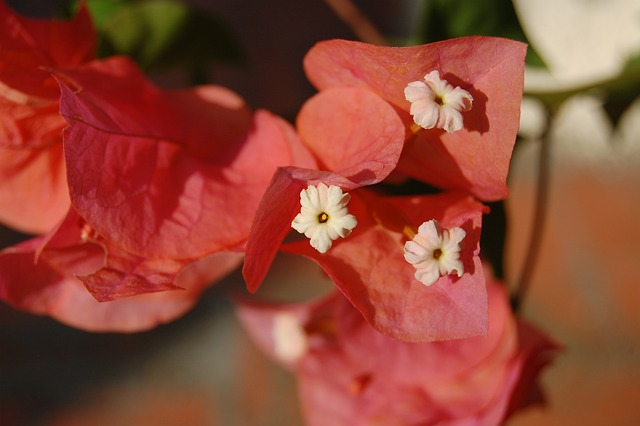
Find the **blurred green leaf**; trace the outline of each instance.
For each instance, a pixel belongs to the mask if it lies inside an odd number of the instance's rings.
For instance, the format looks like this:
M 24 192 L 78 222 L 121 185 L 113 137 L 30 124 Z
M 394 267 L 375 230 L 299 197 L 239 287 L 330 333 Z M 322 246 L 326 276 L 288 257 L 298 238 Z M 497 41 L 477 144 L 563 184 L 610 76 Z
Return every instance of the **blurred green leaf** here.
M 170 44 L 184 26 L 188 12 L 186 6 L 171 1 L 157 0 L 152 1 L 133 3 L 128 3 L 114 10 L 104 21 L 101 28 L 116 52 L 128 55 L 136 59 L 142 67 L 150 67 L 156 59 Z
M 213 63 L 223 62 L 241 64 L 245 62 L 245 55 L 241 45 L 230 29 L 217 17 L 197 9 L 189 9 L 183 26 L 181 30 L 158 59 L 157 66 L 169 67 L 181 64 L 187 65 L 192 69 L 198 69 Z
M 105 24 L 110 18 L 119 9 L 126 6 L 132 2 L 129 0 L 85 0 L 87 4 L 95 26 L 99 29 L 104 28 Z M 76 10 L 80 2 L 76 2 L 75 6 Z
M 624 67 L 624 69 L 625 73 L 630 72 L 639 72 L 640 74 L 640 51 L 637 51 L 628 58 Z
M 224 23 L 207 11 L 197 9 L 177 0 L 85 0 L 100 36 L 99 56 L 104 57 L 116 54 L 130 55 L 141 67 L 148 69 L 186 68 L 194 75 L 202 75 L 209 66 L 218 63 L 243 63 L 244 54 L 238 41 Z
M 472 35 L 497 36 L 529 43 L 520 25 L 511 0 L 431 0 L 425 2 L 421 22 L 417 35 L 420 43 L 425 43 Z M 526 61 L 528 65 L 544 67 L 544 62 L 531 46 L 529 46 Z

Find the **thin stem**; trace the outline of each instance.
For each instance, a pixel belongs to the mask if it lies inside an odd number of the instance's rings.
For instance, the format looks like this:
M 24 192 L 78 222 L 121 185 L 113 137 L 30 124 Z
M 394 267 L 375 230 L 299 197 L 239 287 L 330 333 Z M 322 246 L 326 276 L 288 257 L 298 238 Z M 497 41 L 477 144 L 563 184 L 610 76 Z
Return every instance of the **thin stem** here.
M 334 12 L 354 33 L 360 41 L 376 45 L 387 45 L 388 43 L 384 37 L 371 22 L 358 8 L 351 0 L 324 0 Z
M 538 160 L 538 179 L 533 224 L 529 240 L 529 245 L 521 274 L 511 299 L 511 304 L 515 313 L 518 311 L 522 305 L 530 285 L 538 258 L 542 241 L 543 232 L 545 227 L 550 185 L 550 167 L 551 157 L 550 124 L 551 112 L 547 111 L 546 128 L 540 140 L 540 148 Z

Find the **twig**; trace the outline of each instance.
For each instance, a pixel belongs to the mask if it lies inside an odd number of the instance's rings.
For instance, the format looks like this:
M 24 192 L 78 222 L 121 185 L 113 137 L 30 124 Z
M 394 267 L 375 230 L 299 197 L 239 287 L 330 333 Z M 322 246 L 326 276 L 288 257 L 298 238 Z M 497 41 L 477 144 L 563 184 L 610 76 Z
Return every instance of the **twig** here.
M 346 23 L 358 38 L 360 40 L 364 42 L 376 45 L 388 45 L 387 41 L 372 23 L 358 8 L 351 0 L 324 0 L 328 5 L 341 20 Z
M 535 267 L 539 256 L 543 233 L 545 225 L 549 194 L 551 145 L 550 136 L 550 122 L 551 112 L 547 110 L 546 124 L 546 128 L 540 140 L 540 148 L 538 162 L 538 177 L 533 224 L 529 240 L 529 245 L 521 274 L 514 292 L 511 298 L 511 303 L 514 313 L 518 311 L 522 305 L 530 285 Z

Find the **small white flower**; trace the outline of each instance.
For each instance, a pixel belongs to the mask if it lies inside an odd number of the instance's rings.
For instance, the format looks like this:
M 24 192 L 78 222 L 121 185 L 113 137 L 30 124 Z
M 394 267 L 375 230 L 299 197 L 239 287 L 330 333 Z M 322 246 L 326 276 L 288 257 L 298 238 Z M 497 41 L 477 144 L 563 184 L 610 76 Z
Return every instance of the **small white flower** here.
M 306 353 L 308 348 L 307 336 L 303 328 L 298 319 L 293 314 L 285 313 L 279 313 L 274 318 L 272 330 L 272 337 L 274 344 L 275 353 L 282 360 L 286 362 L 292 362 L 296 361 Z
M 424 223 L 418 228 L 418 232 L 411 241 L 405 242 L 404 253 L 405 260 L 416 267 L 415 278 L 426 286 L 430 286 L 441 277 L 455 272 L 459 278 L 465 272 L 460 257 L 461 243 L 467 233 L 457 226 L 450 229 L 443 229 L 436 220 L 431 220 Z
M 300 195 L 301 211 L 293 220 L 291 226 L 297 231 L 310 238 L 310 245 L 321 253 L 325 253 L 332 246 L 332 242 L 338 238 L 348 236 L 358 223 L 354 215 L 349 214 L 346 206 L 350 199 L 350 194 L 342 192 L 341 188 L 332 185 L 327 187 L 323 182 L 316 186 L 310 184 L 307 189 L 301 191 Z
M 454 87 L 445 80 L 441 79 L 438 71 L 434 70 L 424 76 L 424 81 L 415 81 L 408 84 L 404 91 L 406 100 L 411 102 L 410 112 L 416 124 L 428 130 L 435 127 L 443 129 L 449 133 L 462 129 L 463 123 L 462 112 L 470 110 L 472 105 L 473 99 L 470 93 L 459 87 Z

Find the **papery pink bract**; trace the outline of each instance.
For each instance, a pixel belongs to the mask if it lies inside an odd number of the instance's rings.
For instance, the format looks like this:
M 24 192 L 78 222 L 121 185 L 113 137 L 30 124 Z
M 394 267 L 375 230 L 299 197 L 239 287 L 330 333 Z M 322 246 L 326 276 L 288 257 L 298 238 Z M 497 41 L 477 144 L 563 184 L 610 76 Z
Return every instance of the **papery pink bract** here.
M 469 339 L 417 344 L 401 342 L 378 333 L 370 327 L 348 301 L 336 293 L 318 301 L 296 305 L 272 305 L 241 300 L 238 310 L 241 320 L 260 348 L 284 366 L 294 371 L 298 379 L 300 400 L 307 425 L 358 425 L 439 424 L 450 425 L 469 424 L 490 425 L 501 424 L 511 414 L 529 404 L 542 401 L 523 398 L 525 391 L 538 391 L 537 380 L 540 369 L 550 362 L 557 346 L 534 328 L 518 322 L 511 313 L 504 290 L 497 284 L 489 282 L 490 329 L 488 335 Z M 276 317 L 285 314 L 295 317 L 307 335 L 307 352 L 294 361 L 279 358 L 271 331 Z
M 265 277 L 270 265 L 287 233 L 291 232 L 291 222 L 300 211 L 300 191 L 309 185 L 323 183 L 337 186 L 346 192 L 359 187 L 380 182 L 395 168 L 403 146 L 404 132 L 403 125 L 391 107 L 378 97 L 365 90 L 350 88 L 337 88 L 315 95 L 303 106 L 296 120 L 298 129 L 303 141 L 315 155 L 323 170 L 318 170 L 288 167 L 279 169 L 273 178 L 261 201 L 252 224 L 251 232 L 246 246 L 243 272 L 249 291 L 256 291 Z M 375 123 L 370 122 L 375 116 Z
M 51 75 L 51 70 L 62 67 L 67 68 L 77 66 L 93 58 L 96 40 L 92 24 L 86 7 L 82 6 L 72 21 L 61 21 L 25 18 L 14 13 L 4 2 L 0 1 L 0 178 L 0 221 L 23 232 L 43 233 L 49 230 L 64 217 L 69 207 L 69 200 L 61 145 L 63 129 L 66 123 L 59 113 L 58 99 L 60 91 L 57 83 Z
M 485 208 L 469 195 L 450 193 L 427 196 L 385 198 L 359 190 L 351 192 L 350 212 L 358 218 L 358 225 L 347 239 L 323 255 L 312 249 L 303 241 L 284 245 L 281 250 L 306 256 L 319 264 L 342 292 L 372 326 L 385 335 L 406 341 L 419 342 L 463 338 L 487 334 L 487 300 L 484 275 L 479 256 L 479 243 L 482 214 Z M 428 288 L 415 278 L 415 268 L 405 260 L 403 248 L 407 238 L 403 233 L 403 227 L 417 228 L 421 223 L 434 218 L 445 227 L 461 227 L 466 233 L 460 259 L 466 272 L 459 278 L 454 275 L 444 276 Z
M 64 216 L 70 205 L 67 185 L 62 144 L 58 144 L 44 149 L 12 149 L 0 148 L 0 214 L 0 222 L 20 231 L 28 233 L 43 233 L 55 226 Z
M 51 78 L 50 69 L 62 66 L 73 67 L 89 61 L 94 57 L 96 37 L 88 10 L 85 5 L 80 7 L 76 16 L 70 21 L 25 18 L 14 13 L 2 0 L 0 4 L 0 18 L 1 22 L 0 41 L 2 49 L 3 66 L 0 70 L 0 80 L 10 88 L 31 97 L 49 99 L 56 98 L 59 92 L 56 82 Z
M 149 264 L 123 252 L 116 252 L 117 248 L 110 248 L 104 242 L 85 237 L 86 223 L 72 210 L 59 228 L 51 235 L 35 238 L 4 250 L 0 252 L 0 298 L 16 308 L 36 314 L 48 315 L 66 324 L 89 331 L 109 331 L 130 332 L 144 330 L 172 320 L 184 314 L 194 305 L 205 288 L 233 270 L 241 263 L 242 255 L 238 253 L 218 253 L 194 262 L 178 262 L 168 259 L 164 261 L 155 260 Z M 172 291 L 158 292 L 165 289 L 179 289 Z M 154 294 L 140 294 L 146 291 Z
M 70 195 L 74 207 L 58 229 L 32 243 L 37 246 L 18 246 L 2 251 L 2 266 L 6 271 L 2 299 L 19 308 L 52 315 L 70 324 L 89 329 L 130 330 L 145 328 L 177 317 L 192 306 L 205 286 L 218 279 L 238 265 L 258 202 L 277 166 L 293 164 L 315 168 L 314 159 L 285 121 L 265 111 L 251 112 L 240 97 L 229 90 L 215 86 L 202 86 L 187 90 L 165 91 L 153 86 L 130 60 L 121 56 L 55 72 L 62 92 L 60 103 L 62 115 L 70 122 L 65 134 L 64 149 Z M 19 291 L 29 258 L 33 262 L 34 282 Z M 144 308 L 134 315 L 135 300 L 144 300 Z M 97 300 L 110 302 L 91 311 Z M 22 260 L 12 271 L 16 255 Z M 110 318 L 112 314 L 122 314 L 122 320 Z M 160 292 L 167 295 L 141 296 Z M 71 301 L 78 304 L 76 310 L 70 305 Z
M 502 199 L 508 195 L 506 177 L 519 123 L 520 105 L 523 90 L 525 45 L 511 40 L 488 37 L 465 37 L 419 46 L 398 48 L 375 46 L 353 41 L 335 40 L 320 42 L 310 50 L 304 60 L 305 72 L 312 83 L 321 90 L 339 87 L 351 87 L 366 88 L 391 103 L 398 111 L 407 127 L 407 145 L 398 164 L 398 171 L 443 189 L 467 190 L 480 199 L 488 201 Z M 423 130 L 414 137 L 409 129 L 413 121 L 409 113 L 410 104 L 404 97 L 404 90 L 408 83 L 421 80 L 425 75 L 436 69 L 449 83 L 468 91 L 474 98 L 472 109 L 464 113 L 464 127 L 459 131 L 449 134 L 441 130 Z
M 212 86 L 197 88 L 192 91 L 164 92 L 149 84 L 134 65 L 124 58 L 115 58 L 61 75 L 62 92 L 61 111 L 70 124 L 65 133 L 65 148 L 70 190 L 73 204 L 100 236 L 138 256 L 183 259 L 195 258 L 219 251 L 241 250 L 247 237 L 251 220 L 260 198 L 277 166 L 292 164 L 313 165 L 313 160 L 283 120 L 262 110 L 252 115 L 239 97 L 228 90 Z
M 175 285 L 184 289 L 128 297 L 108 302 L 99 302 L 88 292 L 86 287 L 75 277 L 66 275 L 52 267 L 45 257 L 34 265 L 34 254 L 32 250 L 21 251 L 20 246 L 11 250 L 0 252 L 0 297 L 7 303 L 18 309 L 34 314 L 47 315 L 65 324 L 89 331 L 101 331 L 133 332 L 149 329 L 161 324 L 174 320 L 190 310 L 198 300 L 200 295 L 208 285 L 217 281 L 237 267 L 241 261 L 241 255 L 237 253 L 219 253 L 203 259 L 185 269 L 175 280 Z
M 395 168 L 402 148 L 401 139 L 402 124 L 389 106 L 369 91 L 353 88 L 334 88 L 316 94 L 303 105 L 296 119 L 296 127 L 303 142 L 315 154 L 321 169 L 335 172 L 362 186 L 380 182 Z

